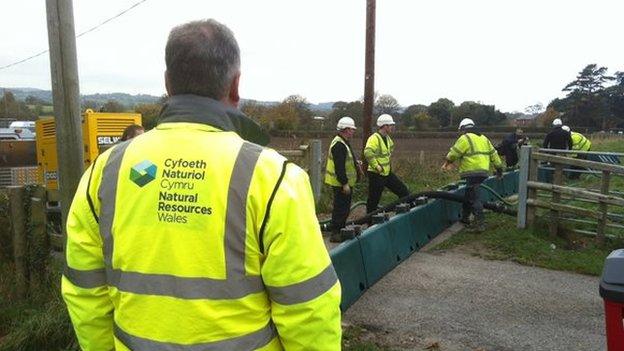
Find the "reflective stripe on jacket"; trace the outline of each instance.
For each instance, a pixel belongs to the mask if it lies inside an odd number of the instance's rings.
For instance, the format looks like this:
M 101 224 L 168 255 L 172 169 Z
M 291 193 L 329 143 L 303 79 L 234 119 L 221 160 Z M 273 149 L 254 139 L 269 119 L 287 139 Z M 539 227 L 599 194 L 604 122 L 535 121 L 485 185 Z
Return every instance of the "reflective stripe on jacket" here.
M 478 135 L 474 133 L 466 133 L 459 137 L 455 144 L 450 150 L 446 157 L 450 162 L 459 161 L 459 171 L 461 177 L 476 176 L 486 176 L 489 174 L 491 162 L 497 168 L 502 168 L 502 162 L 498 154 L 488 138 L 484 135 Z
M 343 186 L 338 179 L 332 153 L 332 148 L 338 143 L 343 144 L 347 150 L 345 162 L 345 168 L 346 174 L 348 181 L 348 185 L 352 187 L 356 184 L 357 178 L 357 172 L 353 158 L 353 153 L 349 146 L 340 136 L 336 136 L 332 141 L 329 148 L 326 167 L 325 178 L 325 183 L 332 186 Z
M 572 144 L 573 144 L 572 149 L 572 150 L 585 151 L 589 151 L 591 147 L 591 143 L 590 140 L 581 134 L 576 132 L 571 132 Z
M 66 267 L 61 288 L 82 350 L 189 350 L 339 350 L 341 337 L 339 301 L 341 290 L 319 229 L 307 174 L 274 151 L 243 140 L 236 133 L 200 123 L 162 123 L 155 129 L 129 141 L 117 145 L 100 156 L 81 179 L 67 221 Z
M 389 135 L 386 136 L 387 146 L 384 142 L 383 137 L 377 132 L 371 135 L 367 140 L 363 155 L 368 163 L 368 171 L 385 176 L 389 175 L 391 170 L 391 155 L 394 149 L 394 144 Z M 377 169 L 377 165 L 382 166 L 382 171 L 380 174 Z

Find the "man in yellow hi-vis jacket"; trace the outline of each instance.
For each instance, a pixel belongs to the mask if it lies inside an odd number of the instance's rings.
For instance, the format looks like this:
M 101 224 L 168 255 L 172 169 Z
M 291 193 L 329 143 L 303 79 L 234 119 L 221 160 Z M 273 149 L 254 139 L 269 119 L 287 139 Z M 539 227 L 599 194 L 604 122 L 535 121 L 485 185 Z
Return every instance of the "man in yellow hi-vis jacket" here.
M 346 116 L 339 119 L 337 126 L 337 134 L 330 144 L 327 160 L 325 176 L 325 183 L 331 186 L 333 191 L 333 204 L 331 222 L 331 227 L 332 233 L 330 237 L 330 242 L 340 242 L 346 240 L 341 234 L 341 230 L 345 225 L 350 210 L 353 188 L 358 180 L 359 176 L 359 166 L 358 161 L 350 145 L 350 141 L 354 134 L 356 129 L 355 122 L 351 117 Z
M 259 146 L 268 142 L 268 138 L 253 121 L 237 110 L 240 69 L 239 47 L 230 30 L 213 19 L 188 23 L 173 29 L 166 46 L 166 86 L 170 96 L 162 110 L 158 126 L 153 130 L 115 146 L 100 156 L 83 176 L 71 207 L 67 225 L 66 267 L 62 280 L 62 292 L 82 350 L 339 350 L 341 341 L 340 311 L 339 306 L 341 289 L 320 233 L 308 178 L 304 171 L 273 151 Z
M 485 230 L 483 207 L 480 197 L 480 185 L 488 176 L 491 164 L 493 164 L 499 177 L 502 176 L 502 162 L 496 150 L 488 138 L 475 129 L 475 125 L 472 119 L 468 118 L 464 118 L 460 123 L 459 128 L 461 135 L 450 150 L 442 167 L 443 170 L 450 170 L 452 162 L 459 161 L 459 167 L 460 177 L 466 181 L 465 195 L 462 211 L 461 222 L 465 224 L 470 225 L 470 229 L 480 232 Z M 474 215 L 474 222 L 470 223 L 469 217 L 471 213 Z
M 392 172 L 391 161 L 391 155 L 394 149 L 394 144 L 390 136 L 394 128 L 395 123 L 391 115 L 383 114 L 378 117 L 377 121 L 378 131 L 372 134 L 367 140 L 364 151 L 364 156 L 368 163 L 367 174 L 369 182 L 369 189 L 367 203 L 367 214 L 376 210 L 384 188 L 387 187 L 396 195 L 400 198 L 410 195 L 408 189 L 402 181 Z

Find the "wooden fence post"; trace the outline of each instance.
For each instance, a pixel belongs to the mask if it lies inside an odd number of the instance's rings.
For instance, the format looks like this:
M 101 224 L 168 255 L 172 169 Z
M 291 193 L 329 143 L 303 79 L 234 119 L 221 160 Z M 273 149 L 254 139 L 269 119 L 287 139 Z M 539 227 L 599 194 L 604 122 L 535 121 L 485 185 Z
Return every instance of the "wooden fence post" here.
M 600 212 L 602 213 L 602 217 L 598 223 L 596 239 L 599 244 L 603 244 L 605 240 L 605 229 L 607 221 L 608 213 L 608 205 L 605 201 L 600 201 Z M 602 171 L 602 178 L 601 193 L 607 195 L 609 194 L 610 180 L 610 171 Z
M 551 218 L 549 222 L 550 234 L 552 238 L 556 237 L 558 233 L 559 221 L 559 211 L 554 209 L 551 212 Z M 554 185 L 562 185 L 563 179 L 563 171 L 564 165 L 559 163 L 554 165 L 555 167 L 553 182 Z M 552 203 L 557 204 L 561 203 L 561 194 L 558 192 L 552 192 Z
M 47 196 L 46 189 L 41 186 L 37 186 L 34 190 L 30 199 L 30 211 L 31 217 L 30 222 L 31 226 L 30 230 L 32 239 L 30 247 L 30 259 L 33 264 L 32 266 L 33 270 L 31 273 L 31 283 L 42 284 L 45 276 L 46 262 L 50 249 L 47 231 L 47 225 L 46 206 Z
M 309 172 L 311 184 L 314 196 L 315 202 L 319 201 L 321 193 L 322 181 L 321 173 L 322 165 L 322 150 L 321 152 L 322 145 L 321 140 L 315 139 L 310 140 L 309 152 Z
M 27 291 L 28 275 L 27 256 L 26 230 L 25 226 L 24 193 L 24 187 L 18 186 L 8 187 L 11 216 L 11 220 L 13 236 L 13 252 L 15 268 L 15 282 L 17 298 L 21 299 L 26 297 Z
M 532 149 L 529 159 L 529 173 L 528 177 L 530 181 L 538 181 L 539 164 L 538 160 L 532 156 Z M 526 219 L 528 227 L 533 227 L 535 223 L 536 211 L 535 206 L 528 206 L 526 212 Z M 537 190 L 533 188 L 529 188 L 527 192 L 527 199 L 536 200 L 537 198 Z
M 521 229 L 525 229 L 527 224 L 526 216 L 527 214 L 527 201 L 528 189 L 527 184 L 529 177 L 529 166 L 531 150 L 531 146 L 522 146 L 520 152 L 520 168 L 518 190 L 518 207 L 517 224 L 517 228 Z

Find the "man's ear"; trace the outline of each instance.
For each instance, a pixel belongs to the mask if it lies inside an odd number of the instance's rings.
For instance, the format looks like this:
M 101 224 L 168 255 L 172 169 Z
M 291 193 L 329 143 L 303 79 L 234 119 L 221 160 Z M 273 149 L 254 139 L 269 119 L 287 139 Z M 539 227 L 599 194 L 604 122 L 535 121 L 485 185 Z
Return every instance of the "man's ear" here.
M 168 72 L 166 70 L 164 73 L 165 84 L 167 95 L 169 96 L 173 95 L 171 93 L 169 80 L 168 76 Z
M 238 104 L 240 100 L 239 91 L 239 81 L 241 73 L 239 71 L 232 80 L 228 94 L 226 98 L 228 104 L 236 108 L 238 107 Z

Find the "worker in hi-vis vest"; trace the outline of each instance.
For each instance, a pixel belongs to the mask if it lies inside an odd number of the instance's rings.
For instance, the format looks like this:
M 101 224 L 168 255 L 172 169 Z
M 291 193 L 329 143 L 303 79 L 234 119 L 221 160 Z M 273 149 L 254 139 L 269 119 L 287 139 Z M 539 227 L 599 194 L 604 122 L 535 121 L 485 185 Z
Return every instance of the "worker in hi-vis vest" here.
M 137 137 L 113 146 L 98 158 L 82 177 L 67 219 L 66 267 L 62 279 L 62 293 L 82 350 L 131 350 L 135 351 L 188 350 L 341 350 L 340 285 L 321 235 L 308 176 L 304 171 L 274 151 L 258 145 L 268 143 L 268 137 L 256 123 L 236 109 L 239 101 L 240 51 L 232 32 L 214 19 L 182 24 L 171 31 L 166 47 L 166 86 L 169 97 L 162 109 L 157 127 Z
M 378 117 L 377 122 L 378 130 L 370 136 L 367 140 L 364 151 L 364 156 L 368 164 L 367 173 L 369 183 L 369 187 L 367 203 L 367 213 L 371 213 L 377 209 L 383 191 L 386 187 L 400 198 L 410 195 L 408 189 L 404 183 L 392 172 L 391 161 L 391 155 L 394 149 L 394 144 L 390 136 L 394 129 L 395 122 L 390 114 L 383 114 Z
M 354 120 L 350 117 L 341 117 L 337 124 L 337 134 L 332 141 L 330 145 L 327 160 L 325 178 L 325 183 L 331 186 L 333 191 L 333 205 L 331 221 L 331 227 L 332 233 L 330 237 L 330 242 L 340 242 L 346 240 L 341 234 L 341 230 L 345 225 L 351 206 L 353 188 L 359 178 L 359 165 L 351 146 L 349 142 L 352 138 L 355 132 L 356 128 Z
M 580 133 L 571 130 L 569 126 L 565 125 L 561 128 L 569 133 L 571 137 L 572 142 L 572 146 L 571 150 L 580 151 L 591 151 L 591 141 L 586 137 Z
M 569 133 L 572 142 L 572 146 L 571 150 L 578 151 L 590 151 L 592 145 L 590 140 L 580 133 L 572 131 L 569 126 L 565 125 L 561 129 Z M 586 168 L 572 165 L 570 168 L 578 171 L 567 172 L 566 174 L 569 179 L 580 179 L 581 172 L 587 170 Z M 584 160 L 587 159 L 587 154 L 579 153 L 581 154 L 569 154 L 568 156 Z
M 502 162 L 496 150 L 488 138 L 477 130 L 472 119 L 468 118 L 463 118 L 459 125 L 460 136 L 447 154 L 445 162 L 442 166 L 442 170 L 450 170 L 454 162 L 458 161 L 460 177 L 466 181 L 463 206 L 461 218 L 461 222 L 468 225 L 469 229 L 473 231 L 481 232 L 485 230 L 485 225 L 483 209 L 483 205 L 480 197 L 480 185 L 488 176 L 492 163 L 495 167 L 497 176 L 502 177 Z M 474 221 L 470 221 L 470 214 L 474 214 Z

